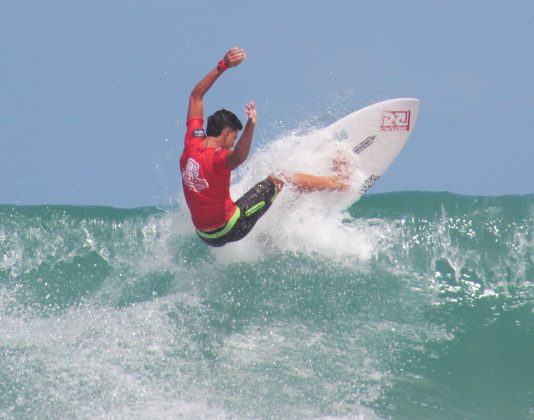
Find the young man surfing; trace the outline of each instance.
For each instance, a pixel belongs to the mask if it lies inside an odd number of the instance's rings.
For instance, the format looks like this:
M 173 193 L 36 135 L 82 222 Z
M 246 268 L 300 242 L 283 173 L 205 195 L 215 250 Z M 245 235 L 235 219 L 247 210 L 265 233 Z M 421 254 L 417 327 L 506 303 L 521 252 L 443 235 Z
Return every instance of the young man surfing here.
M 231 172 L 246 160 L 250 150 L 256 122 L 256 109 L 253 101 L 246 104 L 247 121 L 239 141 L 233 146 L 239 132 L 243 127 L 237 116 L 224 108 L 208 117 L 206 132 L 203 127 L 203 96 L 226 70 L 242 63 L 246 56 L 245 52 L 239 48 L 233 48 L 225 54 L 224 58 L 196 85 L 190 95 L 184 148 L 180 161 L 184 194 L 198 236 L 209 245 L 218 247 L 241 239 L 248 234 L 259 219 L 270 207 L 276 196 L 286 181 L 302 191 L 337 190 L 348 188 L 343 182 L 344 176 L 317 176 L 305 174 L 291 174 L 278 177 L 271 175 L 257 184 L 235 202 L 230 198 L 230 184 Z

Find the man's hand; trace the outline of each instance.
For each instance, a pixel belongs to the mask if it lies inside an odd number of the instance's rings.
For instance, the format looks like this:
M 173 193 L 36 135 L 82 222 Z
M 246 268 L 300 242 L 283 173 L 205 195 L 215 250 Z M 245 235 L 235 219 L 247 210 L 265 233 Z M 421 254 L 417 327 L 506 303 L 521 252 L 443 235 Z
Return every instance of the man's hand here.
M 233 67 L 237 66 L 243 62 L 246 57 L 246 54 L 244 50 L 240 48 L 236 47 L 234 47 L 226 53 L 223 59 L 226 65 L 226 67 Z
M 254 102 L 250 101 L 250 102 L 246 104 L 245 111 L 248 117 L 248 121 L 253 124 L 255 125 L 256 123 L 256 108 Z

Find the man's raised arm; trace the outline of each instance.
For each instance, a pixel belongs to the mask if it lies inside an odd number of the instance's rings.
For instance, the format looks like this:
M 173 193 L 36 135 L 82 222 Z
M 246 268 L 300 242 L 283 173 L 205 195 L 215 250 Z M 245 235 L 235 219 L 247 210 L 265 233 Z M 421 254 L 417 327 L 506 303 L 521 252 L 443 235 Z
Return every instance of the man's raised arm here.
M 244 130 L 238 142 L 228 156 L 226 162 L 226 166 L 229 170 L 233 170 L 243 163 L 247 158 L 251 147 L 257 116 L 256 108 L 254 102 L 250 101 L 246 106 L 245 110 L 248 117 Z
M 238 66 L 246 57 L 245 51 L 240 48 L 236 47 L 228 51 L 225 55 L 223 59 L 219 61 L 216 68 L 212 70 L 196 85 L 190 95 L 187 119 L 188 120 L 192 118 L 203 118 L 203 98 L 205 94 L 224 71 L 228 68 Z

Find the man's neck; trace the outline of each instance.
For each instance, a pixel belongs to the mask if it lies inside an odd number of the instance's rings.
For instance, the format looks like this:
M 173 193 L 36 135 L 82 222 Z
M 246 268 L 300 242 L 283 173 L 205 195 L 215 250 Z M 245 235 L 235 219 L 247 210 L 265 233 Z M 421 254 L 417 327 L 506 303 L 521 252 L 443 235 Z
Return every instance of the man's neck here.
M 222 146 L 222 136 L 212 137 L 214 136 L 207 136 L 204 141 L 204 146 L 207 148 L 218 148 Z

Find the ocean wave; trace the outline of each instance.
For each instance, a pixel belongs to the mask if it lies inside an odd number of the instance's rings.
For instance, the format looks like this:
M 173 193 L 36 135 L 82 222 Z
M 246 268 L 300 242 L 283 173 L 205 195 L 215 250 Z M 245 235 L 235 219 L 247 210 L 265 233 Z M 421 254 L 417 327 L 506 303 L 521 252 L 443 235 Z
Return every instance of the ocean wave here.
M 149 417 L 153 415 L 218 418 L 251 417 L 349 417 L 430 416 L 438 410 L 476 416 L 502 411 L 526 417 L 531 409 L 532 369 L 527 361 L 532 349 L 532 305 L 534 301 L 534 196 L 470 197 L 444 193 L 411 192 L 368 195 L 344 212 L 317 212 L 327 196 L 320 194 L 299 197 L 289 190 L 243 242 L 212 250 L 197 239 L 184 207 L 121 209 L 98 207 L 48 206 L 0 206 L 0 322 L 3 330 L 0 340 L 0 413 L 5 417 Z M 503 387 L 514 385 L 514 408 L 492 386 L 493 359 L 514 377 L 499 376 Z M 483 394 L 471 388 L 470 374 L 487 379 Z M 476 401 L 473 407 L 460 398 L 459 389 Z M 486 356 L 475 355 L 483 346 Z

